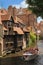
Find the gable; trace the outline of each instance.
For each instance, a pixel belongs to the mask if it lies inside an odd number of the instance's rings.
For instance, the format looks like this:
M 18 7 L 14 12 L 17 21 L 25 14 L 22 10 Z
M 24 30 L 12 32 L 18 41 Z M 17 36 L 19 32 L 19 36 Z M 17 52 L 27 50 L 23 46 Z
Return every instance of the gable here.
M 10 18 L 10 22 L 13 22 L 14 24 L 14 20 L 12 16 Z

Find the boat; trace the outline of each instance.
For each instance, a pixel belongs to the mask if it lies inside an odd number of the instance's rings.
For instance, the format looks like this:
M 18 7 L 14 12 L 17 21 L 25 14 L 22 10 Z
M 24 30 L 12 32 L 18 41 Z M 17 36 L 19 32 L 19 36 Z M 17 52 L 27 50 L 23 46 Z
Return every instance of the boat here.
M 23 59 L 26 60 L 30 60 L 34 59 L 37 55 L 38 54 L 33 54 L 29 52 L 27 52 L 23 54 Z
M 36 49 L 34 50 L 28 50 L 24 51 L 23 56 L 22 56 L 24 60 L 28 61 L 26 60 L 32 60 L 36 58 L 38 54 L 38 50 Z

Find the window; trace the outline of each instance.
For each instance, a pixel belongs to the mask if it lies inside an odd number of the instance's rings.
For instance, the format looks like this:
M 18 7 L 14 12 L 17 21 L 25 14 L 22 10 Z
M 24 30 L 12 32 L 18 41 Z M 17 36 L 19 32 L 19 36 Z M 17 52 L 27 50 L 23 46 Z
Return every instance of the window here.
M 9 33 L 11 30 L 11 28 L 9 28 Z
M 23 39 L 23 37 L 18 35 L 18 38 L 16 39 L 21 40 Z
M 8 47 L 8 43 L 7 42 L 6 47 Z
M 4 31 L 5 36 L 7 33 L 7 31 Z
M 10 21 L 7 23 L 8 27 L 13 25 L 12 24 Z
M 12 32 L 12 28 L 10 26 L 8 32 L 11 36 Z

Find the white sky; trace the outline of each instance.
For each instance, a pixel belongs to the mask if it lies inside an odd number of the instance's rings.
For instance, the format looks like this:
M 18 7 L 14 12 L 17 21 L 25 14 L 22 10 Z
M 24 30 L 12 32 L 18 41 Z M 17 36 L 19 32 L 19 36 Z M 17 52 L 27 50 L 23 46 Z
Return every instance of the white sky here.
M 42 22 L 43 20 L 41 17 L 38 17 L 37 20 L 37 21 L 39 24 L 41 20 Z
M 28 4 L 26 4 L 25 0 L 24 0 L 19 4 L 15 5 L 11 5 L 14 7 L 15 6 L 17 8 L 21 8 L 19 7 L 26 8 L 28 7 Z

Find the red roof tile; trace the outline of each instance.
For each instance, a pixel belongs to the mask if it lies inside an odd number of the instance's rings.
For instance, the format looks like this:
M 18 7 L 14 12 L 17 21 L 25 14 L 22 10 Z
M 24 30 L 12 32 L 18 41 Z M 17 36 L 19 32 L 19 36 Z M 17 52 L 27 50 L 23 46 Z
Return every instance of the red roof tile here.
M 17 32 L 19 34 L 24 34 L 21 28 L 20 27 L 18 28 L 19 27 L 14 27 L 13 30 Z
M 24 26 L 23 31 L 26 32 L 31 32 L 26 28 Z
M 1 15 L 1 19 L 2 21 L 5 20 L 10 20 L 10 16 L 12 15 Z

